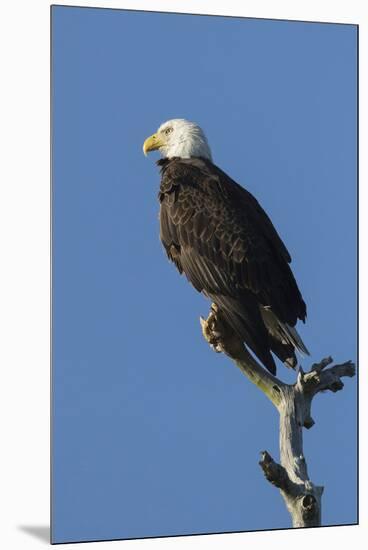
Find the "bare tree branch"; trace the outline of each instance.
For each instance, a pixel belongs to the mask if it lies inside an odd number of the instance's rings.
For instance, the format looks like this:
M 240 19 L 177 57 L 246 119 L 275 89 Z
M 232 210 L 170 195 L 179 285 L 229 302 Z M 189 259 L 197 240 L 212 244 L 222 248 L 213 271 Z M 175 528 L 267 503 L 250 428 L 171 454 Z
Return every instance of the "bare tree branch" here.
M 206 320 L 201 317 L 200 320 L 204 337 L 210 345 L 212 349 L 218 353 L 222 352 L 229 356 L 235 363 L 238 368 L 249 378 L 251 382 L 261 389 L 263 392 L 274 404 L 277 407 L 280 400 L 281 389 L 285 384 L 280 380 L 265 369 L 255 360 L 245 347 L 241 341 L 221 316 L 216 305 L 212 304 L 209 316 Z
M 267 451 L 263 451 L 260 465 L 267 480 L 279 489 L 291 516 L 293 527 L 321 526 L 321 499 L 324 487 L 312 484 L 308 475 L 306 461 L 303 452 L 303 442 L 302 433 L 303 427 L 309 429 L 315 424 L 311 414 L 312 397 L 327 390 L 334 392 L 341 390 L 344 385 L 341 378 L 355 376 L 355 365 L 350 361 L 327 368 L 333 361 L 329 356 L 311 367 L 310 371 L 305 373 L 300 367 L 295 385 L 286 384 L 262 367 L 247 350 L 240 339 L 226 323 L 216 305 L 212 304 L 208 319 L 200 319 L 204 337 L 213 349 L 218 353 L 222 352 L 231 358 L 242 372 L 268 397 L 278 410 L 280 417 L 279 439 L 281 464 L 276 463 Z

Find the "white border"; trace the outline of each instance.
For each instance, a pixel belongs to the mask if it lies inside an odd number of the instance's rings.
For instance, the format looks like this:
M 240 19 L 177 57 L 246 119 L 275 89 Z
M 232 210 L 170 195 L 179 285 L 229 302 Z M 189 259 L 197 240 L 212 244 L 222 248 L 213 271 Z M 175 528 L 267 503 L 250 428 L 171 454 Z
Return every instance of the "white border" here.
M 22 548 L 33 549 L 45 547 L 46 543 L 21 530 L 19 526 L 46 526 L 49 521 L 49 231 L 49 1 L 18 0 L 2 4 L 0 17 L 1 95 L 0 229 L 1 241 L 0 330 L 1 390 L 1 504 L 1 546 L 9 550 Z M 272 18 L 351 23 L 360 25 L 360 150 L 360 210 L 361 214 L 360 287 L 361 334 L 360 417 L 363 428 L 367 417 L 367 348 L 365 339 L 367 296 L 365 289 L 367 278 L 367 254 L 363 251 L 367 226 L 367 160 L 367 101 L 367 36 L 368 22 L 364 9 L 365 2 L 357 0 L 346 2 L 323 0 L 314 1 L 275 0 L 220 0 L 83 1 L 75 2 L 61 2 L 65 5 L 94 6 Z M 308 548 L 313 544 L 334 546 L 335 550 L 349 546 L 363 547 L 358 543 L 368 535 L 367 476 L 365 467 L 368 462 L 366 433 L 361 429 L 360 442 L 361 485 L 360 506 L 360 526 L 293 531 L 283 531 L 97 543 L 99 548 L 200 548 L 244 548 L 246 544 L 256 550 L 270 544 L 274 550 L 296 545 L 301 549 Z

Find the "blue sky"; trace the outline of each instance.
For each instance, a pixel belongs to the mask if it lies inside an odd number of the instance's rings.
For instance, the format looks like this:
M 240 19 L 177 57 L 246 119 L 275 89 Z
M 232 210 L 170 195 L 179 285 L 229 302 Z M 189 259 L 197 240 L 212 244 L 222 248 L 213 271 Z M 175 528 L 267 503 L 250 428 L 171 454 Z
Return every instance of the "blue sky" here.
M 227 358 L 213 353 L 202 339 L 198 316 L 207 314 L 209 305 L 168 262 L 159 241 L 157 195 L 159 179 L 155 154 L 143 157 L 142 142 L 166 119 L 182 117 L 199 122 L 208 137 L 215 163 L 255 195 L 272 219 L 293 258 L 292 267 L 308 308 L 307 324 L 298 328 L 313 356 L 302 367 L 331 354 L 337 362 L 356 358 L 356 27 L 347 26 L 61 7 L 52 8 L 53 50 L 53 450 L 53 542 L 267 529 L 289 527 L 290 520 L 278 491 L 265 481 L 257 461 L 265 448 L 278 459 L 278 416 L 261 392 L 252 386 Z M 356 522 L 356 380 L 348 379 L 342 392 L 317 396 L 314 403 L 315 426 L 305 434 L 305 452 L 312 481 L 325 486 L 322 523 L 326 525 Z M 280 364 L 277 373 L 289 383 L 294 377 Z

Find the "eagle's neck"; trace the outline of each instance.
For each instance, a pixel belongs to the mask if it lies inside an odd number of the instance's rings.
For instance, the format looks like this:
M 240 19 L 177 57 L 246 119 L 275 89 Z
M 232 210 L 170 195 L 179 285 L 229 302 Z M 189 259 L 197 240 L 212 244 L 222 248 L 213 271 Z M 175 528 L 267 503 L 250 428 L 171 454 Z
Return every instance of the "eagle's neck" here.
M 160 158 L 160 159 L 156 161 L 156 165 L 160 167 L 161 172 L 163 172 L 167 166 L 171 161 L 176 160 L 179 158 L 177 157 L 170 158 L 164 157 L 166 158 Z
M 189 139 L 185 139 L 187 140 L 180 141 L 176 144 L 168 149 L 164 154 L 165 158 L 169 158 L 178 157 L 182 159 L 189 159 L 195 157 L 201 157 L 206 159 L 211 160 L 212 158 L 211 152 L 208 145 L 206 141 L 202 140 L 197 140 L 194 142 Z
M 183 161 L 183 165 L 188 163 L 194 165 L 192 166 L 197 166 L 203 169 L 207 166 L 213 165 L 212 160 L 202 157 L 192 157 L 188 159 L 184 159 L 180 157 L 176 156 L 174 157 L 157 159 L 156 164 L 160 169 L 161 174 L 163 174 L 170 164 L 179 161 Z

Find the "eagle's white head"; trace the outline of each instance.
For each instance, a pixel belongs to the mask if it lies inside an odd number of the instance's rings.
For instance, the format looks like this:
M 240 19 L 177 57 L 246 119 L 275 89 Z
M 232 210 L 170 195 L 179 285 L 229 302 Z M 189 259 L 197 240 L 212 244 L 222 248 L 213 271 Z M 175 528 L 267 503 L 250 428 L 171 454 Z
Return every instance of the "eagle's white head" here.
M 146 139 L 143 145 L 143 151 L 145 155 L 152 150 L 159 150 L 160 154 L 165 158 L 178 157 L 184 158 L 199 157 L 203 157 L 212 160 L 211 152 L 205 135 L 202 129 L 195 123 L 182 119 L 172 119 L 162 124 L 155 134 Z

